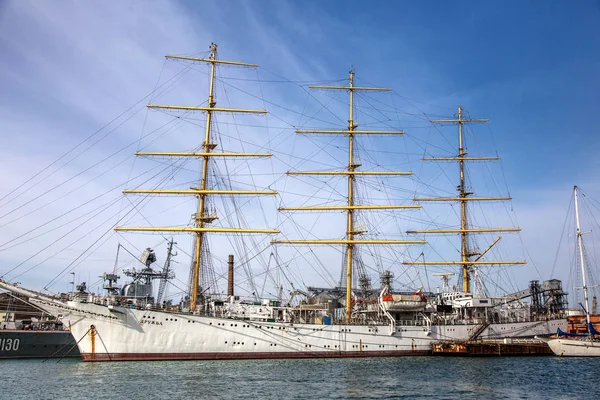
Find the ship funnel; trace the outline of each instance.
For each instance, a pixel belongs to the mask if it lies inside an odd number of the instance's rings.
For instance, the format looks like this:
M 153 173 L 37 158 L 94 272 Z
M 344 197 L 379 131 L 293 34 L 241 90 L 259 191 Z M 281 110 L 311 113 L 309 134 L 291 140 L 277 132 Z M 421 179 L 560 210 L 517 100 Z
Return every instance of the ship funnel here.
M 227 296 L 229 297 L 234 296 L 234 255 L 230 254 L 228 258 L 228 287 Z

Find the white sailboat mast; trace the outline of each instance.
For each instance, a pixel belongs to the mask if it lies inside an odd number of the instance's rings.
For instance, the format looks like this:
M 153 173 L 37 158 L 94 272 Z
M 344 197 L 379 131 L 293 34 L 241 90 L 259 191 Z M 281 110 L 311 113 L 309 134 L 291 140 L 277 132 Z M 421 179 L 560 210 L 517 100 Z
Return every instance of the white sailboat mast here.
M 582 279 L 584 295 L 585 307 L 587 324 L 588 328 L 590 323 L 589 306 L 589 300 L 588 295 L 586 273 L 584 257 L 583 250 L 583 243 L 582 234 L 580 226 L 579 210 L 578 203 L 578 187 L 574 185 L 575 212 L 576 216 L 576 223 L 577 237 L 580 260 L 581 269 L 582 273 Z

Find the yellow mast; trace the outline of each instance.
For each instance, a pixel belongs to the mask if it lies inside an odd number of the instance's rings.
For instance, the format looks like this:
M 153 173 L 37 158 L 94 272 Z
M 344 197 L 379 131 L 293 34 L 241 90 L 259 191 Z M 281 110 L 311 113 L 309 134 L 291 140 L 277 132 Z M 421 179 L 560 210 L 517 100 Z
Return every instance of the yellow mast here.
M 166 58 L 208 63 L 211 65 L 208 101 L 208 107 L 161 105 L 149 104 L 147 108 L 154 109 L 181 110 L 186 111 L 202 111 L 207 113 L 204 141 L 202 145 L 204 152 L 139 152 L 135 155 L 142 156 L 203 157 L 200 187 L 182 190 L 124 190 L 123 194 L 144 194 L 193 195 L 198 197 L 198 208 L 194 216 L 194 227 L 116 227 L 116 231 L 171 232 L 194 233 L 196 237 L 195 242 L 195 253 L 193 259 L 193 264 L 190 311 L 196 310 L 199 290 L 199 283 L 202 259 L 202 246 L 205 232 L 234 233 L 279 233 L 279 230 L 206 227 L 217 218 L 207 214 L 205 207 L 207 195 L 256 195 L 267 194 L 274 195 L 278 192 L 268 191 L 230 190 L 215 190 L 207 187 L 208 167 L 209 159 L 213 157 L 270 157 L 272 154 L 242 153 L 226 153 L 212 152 L 218 145 L 211 142 L 212 112 L 247 113 L 255 113 L 266 114 L 265 110 L 223 108 L 216 107 L 216 100 L 214 95 L 215 67 L 218 64 L 253 67 L 258 65 L 232 61 L 217 60 L 217 45 L 213 42 L 210 47 L 210 59 L 179 56 L 166 56 Z
M 356 130 L 357 126 L 354 120 L 354 91 L 391 91 L 387 88 L 360 87 L 354 86 L 354 77 L 355 73 L 352 69 L 349 73 L 349 86 L 309 86 L 313 89 L 347 90 L 349 94 L 349 117 L 347 130 L 318 130 L 313 129 L 296 130 L 296 133 L 343 134 L 348 135 L 349 141 L 349 151 L 348 164 L 345 171 L 311 171 L 307 172 L 289 171 L 288 175 L 347 175 L 347 206 L 319 206 L 279 208 L 280 211 L 311 211 L 318 210 L 329 211 L 342 210 L 347 212 L 346 235 L 346 240 L 327 239 L 321 240 L 276 240 L 271 243 L 288 244 L 326 244 L 330 245 L 341 244 L 346 246 L 346 291 L 345 312 L 346 320 L 350 320 L 352 309 L 352 282 L 354 245 L 359 244 L 425 244 L 423 240 L 358 240 L 354 237 L 365 232 L 355 230 L 354 221 L 354 211 L 364 209 L 404 209 L 415 208 L 415 206 L 399 206 L 359 205 L 354 204 L 354 176 L 359 175 L 412 175 L 412 172 L 364 171 L 355 171 L 361 165 L 354 162 L 354 135 L 371 134 L 379 134 L 392 135 L 405 134 L 401 131 L 386 131 Z
M 348 204 L 349 208 L 347 211 L 347 237 L 350 242 L 346 245 L 347 249 L 346 292 L 346 298 L 345 302 L 346 310 L 346 320 L 351 319 L 351 299 L 353 256 L 353 245 L 351 241 L 354 239 L 354 231 L 353 220 L 354 210 L 351 208 L 354 204 L 353 193 L 354 175 L 352 174 L 358 166 L 354 162 L 354 137 L 352 133 L 356 127 L 353 118 L 353 99 L 354 75 L 355 73 L 352 69 L 349 74 L 349 111 L 348 130 L 351 132 L 348 134 L 349 140 L 349 157 L 348 170 L 349 174 L 347 178 L 348 180 Z
M 499 157 L 467 157 L 463 143 L 463 125 L 467 123 L 486 123 L 488 119 L 463 119 L 463 108 L 459 106 L 456 119 L 440 120 L 433 120 L 432 123 L 455 123 L 458 127 L 458 157 L 441 157 L 423 158 L 423 161 L 459 161 L 460 182 L 458 188 L 459 196 L 455 198 L 450 197 L 428 198 L 415 198 L 414 201 L 456 201 L 460 203 L 461 209 L 461 229 L 409 230 L 408 234 L 425 233 L 444 234 L 448 233 L 461 234 L 461 261 L 415 261 L 402 263 L 408 265 L 461 265 L 463 277 L 463 292 L 470 293 L 470 265 L 494 265 L 517 264 L 525 264 L 525 261 L 478 261 L 484 254 L 499 241 L 500 237 L 482 253 L 471 252 L 468 247 L 468 233 L 514 232 L 519 232 L 520 228 L 482 228 L 472 229 L 468 228 L 467 203 L 471 201 L 499 201 L 512 200 L 508 197 L 467 197 L 474 194 L 466 191 L 464 165 L 465 161 L 476 161 L 499 160 Z M 479 255 L 476 261 L 470 261 L 471 256 Z

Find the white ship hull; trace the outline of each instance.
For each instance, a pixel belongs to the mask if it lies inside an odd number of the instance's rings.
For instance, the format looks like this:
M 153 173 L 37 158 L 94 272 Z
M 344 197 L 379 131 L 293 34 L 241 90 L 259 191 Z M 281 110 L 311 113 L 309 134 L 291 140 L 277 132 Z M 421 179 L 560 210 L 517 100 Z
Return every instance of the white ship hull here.
M 590 341 L 585 339 L 556 338 L 558 339 L 552 339 L 547 342 L 553 353 L 559 356 L 588 357 L 600 357 L 600 342 L 596 341 Z
M 69 302 L 62 305 L 55 302 L 33 299 L 33 303 L 58 317 L 65 325 L 70 327 L 84 361 L 152 360 L 281 358 L 358 357 L 378 356 L 431 355 L 432 342 L 440 340 L 466 340 L 479 325 L 415 326 L 397 326 L 393 332 L 389 325 L 324 325 L 250 321 L 130 309 L 115 306 L 112 310 L 105 306 L 87 303 Z M 497 337 L 524 337 L 554 333 L 557 328 L 566 329 L 566 320 L 489 325 L 482 334 Z

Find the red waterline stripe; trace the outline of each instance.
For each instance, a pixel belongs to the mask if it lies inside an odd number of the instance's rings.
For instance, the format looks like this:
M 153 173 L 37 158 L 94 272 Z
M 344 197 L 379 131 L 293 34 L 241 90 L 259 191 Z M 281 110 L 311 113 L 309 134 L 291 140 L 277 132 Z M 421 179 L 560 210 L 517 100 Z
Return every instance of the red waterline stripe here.
M 96 354 L 86 353 L 82 354 L 82 359 L 87 362 L 102 361 L 147 361 L 170 360 L 198 360 L 253 359 L 279 359 L 302 358 L 346 358 L 369 357 L 423 356 L 433 355 L 430 350 L 425 350 L 417 351 L 407 350 L 405 351 L 379 351 L 357 352 L 257 352 L 253 353 L 249 352 L 227 353 L 222 352 L 202 353 L 114 353 L 110 354 L 104 353 Z

